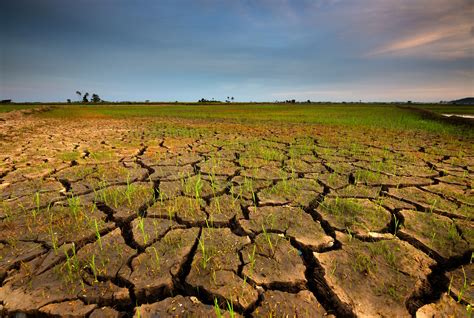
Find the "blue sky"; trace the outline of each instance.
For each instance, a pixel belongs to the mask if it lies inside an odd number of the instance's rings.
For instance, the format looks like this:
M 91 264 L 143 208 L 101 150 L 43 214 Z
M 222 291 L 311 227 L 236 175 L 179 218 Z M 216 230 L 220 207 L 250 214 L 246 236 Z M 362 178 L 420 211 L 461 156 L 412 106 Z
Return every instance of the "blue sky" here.
M 289 99 L 323 101 L 397 101 L 404 100 L 427 101 L 449 100 L 474 95 L 474 0 L 468 0 L 171 0 L 167 1 L 137 0 L 6 0 L 0 2 L 0 98 L 18 101 L 64 101 L 68 98 L 76 99 L 75 91 L 94 92 L 107 100 L 194 101 L 203 97 L 223 100 L 228 96 L 234 96 L 236 101 L 269 101 Z

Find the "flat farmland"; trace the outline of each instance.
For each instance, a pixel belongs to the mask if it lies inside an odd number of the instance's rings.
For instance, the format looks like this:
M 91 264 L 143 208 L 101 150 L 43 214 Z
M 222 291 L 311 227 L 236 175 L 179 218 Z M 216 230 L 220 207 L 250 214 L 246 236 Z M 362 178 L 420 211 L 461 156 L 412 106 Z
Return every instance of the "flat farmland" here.
M 339 317 L 470 317 L 474 297 L 473 282 L 474 206 L 474 128 L 427 119 L 417 112 L 394 105 L 354 104 L 230 104 L 224 105 L 56 105 L 40 111 L 1 109 L 0 123 L 0 316 L 13 317 L 17 314 L 47 317 L 68 316 L 75 317 L 320 317 L 328 315 Z M 472 113 L 471 109 L 445 106 L 453 113 Z

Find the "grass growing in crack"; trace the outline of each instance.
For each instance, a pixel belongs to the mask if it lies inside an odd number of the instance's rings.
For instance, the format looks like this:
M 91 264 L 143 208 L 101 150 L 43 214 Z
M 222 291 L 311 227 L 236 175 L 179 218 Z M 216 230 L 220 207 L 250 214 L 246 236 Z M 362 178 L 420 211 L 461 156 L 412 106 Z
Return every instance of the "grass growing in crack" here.
M 77 221 L 78 217 L 78 213 L 80 210 L 80 198 L 73 195 L 67 199 L 69 209 L 75 220 Z
M 75 245 L 76 244 L 72 243 L 72 249 L 71 247 L 72 255 L 71 257 L 66 249 L 64 252 L 66 257 L 66 264 L 67 274 L 66 281 L 70 283 L 73 283 L 76 276 L 78 276 L 78 275 L 80 271 L 80 267 L 78 259 L 77 260 Z
M 256 259 L 255 257 L 256 249 L 256 245 L 254 245 L 252 251 L 252 253 L 248 254 L 248 257 L 250 262 L 250 266 L 249 270 L 250 276 L 253 272 L 254 268 Z
M 50 224 L 49 229 L 49 233 L 53 249 L 53 250 L 56 256 L 58 253 L 58 240 L 57 233 L 55 233 L 53 229 L 52 224 Z
M 224 317 L 221 311 L 221 309 L 218 303 L 218 300 L 215 296 L 214 299 L 214 311 L 215 313 L 217 318 L 221 318 Z M 234 308 L 233 303 L 232 301 L 226 300 L 227 312 L 228 310 L 229 316 L 230 318 L 234 318 L 235 316 L 235 312 Z
M 143 243 L 146 244 L 147 244 L 148 239 L 148 235 L 145 230 L 144 223 L 144 218 L 140 217 L 138 217 L 138 219 L 137 228 L 141 231 L 143 238 Z
M 213 170 L 209 176 L 209 179 L 212 193 L 213 197 L 216 197 L 216 193 L 218 188 L 217 179 L 215 174 Z
M 467 280 L 466 272 L 465 271 L 464 266 L 462 266 L 461 269 L 462 269 L 463 277 L 463 284 L 460 291 L 459 292 L 457 296 L 458 300 L 457 298 L 458 303 L 459 301 L 460 303 L 465 292 L 469 290 L 469 286 Z
M 257 199 L 256 196 L 256 192 L 254 188 L 253 181 L 253 179 L 245 177 L 244 180 L 243 187 L 241 187 L 241 190 L 250 192 L 252 197 L 252 200 L 255 206 L 256 206 Z
M 94 223 L 95 233 L 97 240 L 99 244 L 100 250 L 102 250 L 102 246 L 101 235 L 100 233 L 98 224 L 96 219 L 94 219 Z
M 214 310 L 217 318 L 221 318 L 223 317 L 221 311 L 220 307 L 219 306 L 217 298 L 214 298 Z
M 264 237 L 268 244 L 273 255 L 275 253 L 272 241 L 271 242 L 271 237 L 269 233 L 268 234 L 263 224 L 262 225 L 262 232 L 264 236 Z
M 39 192 L 35 192 L 34 197 L 35 207 L 32 211 L 33 218 L 34 222 L 36 222 L 36 218 L 37 216 L 40 212 L 40 194 Z
M 451 223 L 448 230 L 448 237 L 447 235 L 448 240 L 453 241 L 457 241 L 461 239 L 461 238 L 457 230 L 456 226 L 454 222 L 451 222 Z
M 173 220 L 173 217 L 176 212 L 177 208 L 177 198 L 175 198 L 174 201 L 174 206 L 170 205 L 167 207 L 167 211 L 170 222 Z
M 201 193 L 203 186 L 203 185 L 200 173 L 197 175 L 197 179 L 195 183 L 194 184 L 194 195 L 197 200 L 201 197 Z
M 163 205 L 164 199 L 164 195 L 162 191 L 159 191 L 158 194 L 158 198 L 161 205 Z
M 205 238 L 199 238 L 199 248 L 201 252 L 202 256 L 201 257 L 201 266 L 203 269 L 207 269 L 208 264 L 212 257 L 210 254 L 210 253 L 205 244 L 204 239 Z
M 394 235 L 396 235 L 400 227 L 400 220 L 394 215 L 393 214 L 394 220 L 394 227 L 393 232 L 394 230 Z
M 353 233 L 350 228 L 346 228 L 346 231 L 349 237 L 349 241 L 353 241 L 352 240 L 354 237 Z
M 254 268 L 256 259 L 255 258 L 256 249 L 256 245 L 253 245 L 252 253 L 247 254 L 249 259 L 250 268 L 249 269 L 249 275 L 245 275 L 243 280 L 241 296 L 242 297 L 244 296 L 245 286 L 247 284 L 247 280 L 253 273 Z
M 188 173 L 186 178 L 181 178 L 181 187 L 183 188 L 185 193 L 189 195 L 194 195 L 195 198 L 200 198 L 200 195 L 203 185 L 200 173 L 196 174 L 198 175 L 193 176 L 192 177 L 190 173 Z
M 233 306 L 233 302 L 228 300 L 226 300 L 227 305 L 227 309 L 229 313 L 229 316 L 232 318 L 236 317 L 235 316 L 234 308 Z
M 127 177 L 127 183 L 125 192 L 125 196 L 130 207 L 131 205 L 132 207 L 132 202 L 133 194 L 135 193 L 136 189 L 131 183 L 130 185 L 129 177 Z
M 153 257 L 154 255 L 154 261 L 158 271 L 160 270 L 160 257 L 158 253 L 158 252 L 154 246 L 153 246 L 149 249 L 153 250 L 154 254 Z
M 94 277 L 94 282 L 98 282 L 97 275 L 97 270 L 95 262 L 95 254 L 93 254 L 90 261 L 89 261 L 88 265 L 91 270 L 92 270 Z

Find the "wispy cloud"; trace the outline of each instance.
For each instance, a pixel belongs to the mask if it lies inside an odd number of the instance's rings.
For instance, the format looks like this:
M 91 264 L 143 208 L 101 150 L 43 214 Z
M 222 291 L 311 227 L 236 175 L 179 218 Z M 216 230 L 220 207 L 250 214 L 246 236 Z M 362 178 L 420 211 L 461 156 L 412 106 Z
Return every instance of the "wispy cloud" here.
M 474 39 L 473 32 L 474 0 L 413 0 L 408 2 L 404 0 L 395 3 L 391 1 L 381 0 L 377 9 L 377 5 L 374 10 L 384 19 L 377 22 L 386 25 L 392 25 L 391 29 L 397 32 L 386 33 L 387 41 L 382 37 L 385 33 L 378 34 L 380 44 L 367 54 L 368 57 L 379 56 L 421 56 L 426 58 L 445 59 L 474 58 Z M 392 14 L 386 14 L 389 9 Z M 382 24 L 380 30 L 383 30 Z

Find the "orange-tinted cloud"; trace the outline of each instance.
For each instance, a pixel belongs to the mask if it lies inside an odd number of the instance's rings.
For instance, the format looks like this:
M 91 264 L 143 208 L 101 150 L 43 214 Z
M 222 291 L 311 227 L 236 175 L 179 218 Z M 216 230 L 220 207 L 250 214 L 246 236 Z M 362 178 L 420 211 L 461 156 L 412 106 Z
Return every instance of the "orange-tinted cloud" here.
M 412 1 L 409 5 L 403 0 L 399 3 L 392 6 L 388 4 L 380 11 L 385 20 L 378 21 L 381 26 L 385 23 L 391 23 L 390 19 L 395 20 L 404 20 L 407 24 L 399 26 L 399 34 L 394 34 L 386 41 L 371 51 L 366 55 L 370 57 L 390 55 L 391 56 L 419 56 L 428 58 L 445 59 L 474 58 L 474 28 L 472 18 L 474 14 L 474 1 L 468 0 L 434 0 L 430 1 L 422 0 Z M 393 17 L 386 13 L 388 8 L 393 8 Z

